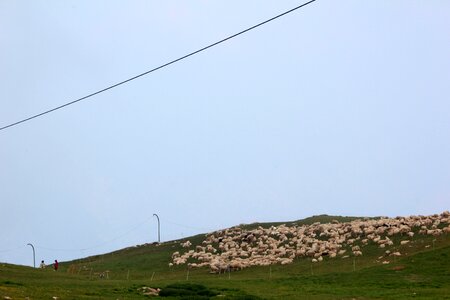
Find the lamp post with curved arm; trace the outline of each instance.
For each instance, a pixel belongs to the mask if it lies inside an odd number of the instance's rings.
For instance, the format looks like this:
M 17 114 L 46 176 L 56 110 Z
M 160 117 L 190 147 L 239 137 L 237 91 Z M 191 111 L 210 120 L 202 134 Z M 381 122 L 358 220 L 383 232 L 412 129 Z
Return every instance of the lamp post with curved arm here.
M 30 246 L 31 246 L 33 251 L 33 265 L 35 269 L 35 250 L 34 246 L 30 243 L 26 244 Z
M 160 243 L 160 220 L 158 215 L 157 214 L 153 214 L 153 216 L 156 216 L 158 223 L 158 243 Z

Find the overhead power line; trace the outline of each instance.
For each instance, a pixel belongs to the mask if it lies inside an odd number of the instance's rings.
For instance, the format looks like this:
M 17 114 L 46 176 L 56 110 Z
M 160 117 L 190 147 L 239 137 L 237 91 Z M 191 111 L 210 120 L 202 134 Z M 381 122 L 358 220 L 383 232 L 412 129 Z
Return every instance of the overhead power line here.
M 248 28 L 225 38 L 202 48 L 171 61 L 152 69 L 135 76 L 112 85 L 80 98 L 56 107 L 21 120 L 2 127 L 1 126 L 0 131 L 20 124 L 42 116 L 63 108 L 92 97 L 98 94 L 102 93 L 119 86 L 151 73 L 192 56 L 215 46 L 245 33 L 281 17 L 293 12 L 314 2 L 318 0 L 312 0 L 291 9 L 273 17 Z
M 195 230 L 200 230 L 208 232 L 212 232 L 215 231 L 215 230 L 211 228 L 197 227 L 192 226 L 188 225 L 186 225 L 178 223 L 165 219 L 165 222 L 179 227 Z
M 101 243 L 87 247 L 81 248 L 54 248 L 38 245 L 37 244 L 36 248 L 52 251 L 63 251 L 68 252 L 85 251 L 95 249 L 103 246 L 113 242 L 119 239 L 128 235 L 139 227 L 148 222 L 152 219 L 151 218 L 147 218 L 147 219 L 136 225 L 124 233 Z
M 1 250 L 0 248 L 0 253 L 9 252 L 16 251 L 18 250 L 27 247 L 24 245 L 20 246 L 13 248 L 5 249 Z

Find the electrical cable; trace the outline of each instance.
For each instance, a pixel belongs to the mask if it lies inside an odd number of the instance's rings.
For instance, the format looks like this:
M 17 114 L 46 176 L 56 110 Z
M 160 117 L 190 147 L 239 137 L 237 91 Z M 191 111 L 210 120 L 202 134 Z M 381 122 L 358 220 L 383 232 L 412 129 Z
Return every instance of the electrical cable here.
M 214 229 L 201 227 L 195 227 L 187 225 L 181 224 L 165 219 L 164 222 L 170 224 L 180 227 L 195 230 L 200 230 L 208 232 L 212 232 L 215 231 Z
M 52 251 L 73 252 L 90 250 L 98 248 L 115 241 L 127 235 L 141 226 L 145 223 L 149 222 L 152 218 L 149 218 L 136 225 L 124 233 L 120 235 L 108 240 L 96 245 L 88 247 L 76 249 L 53 248 L 37 245 L 36 244 L 36 248 Z
M 76 103 L 87 99 L 104 92 L 139 78 L 143 76 L 153 72 L 185 59 L 196 54 L 229 40 L 245 33 L 263 25 L 281 17 L 299 9 L 303 7 L 316 1 L 317 0 L 311 0 L 271 18 L 248 28 L 202 48 L 176 59 L 152 69 L 130 78 L 117 83 L 85 96 L 80 98 L 56 107 L 51 109 L 29 117 L 2 127 L 1 126 L 0 131 L 20 124 L 42 116 Z
M 4 253 L 18 250 L 27 247 L 25 246 L 18 246 L 18 247 L 6 249 L 0 250 L 0 253 Z

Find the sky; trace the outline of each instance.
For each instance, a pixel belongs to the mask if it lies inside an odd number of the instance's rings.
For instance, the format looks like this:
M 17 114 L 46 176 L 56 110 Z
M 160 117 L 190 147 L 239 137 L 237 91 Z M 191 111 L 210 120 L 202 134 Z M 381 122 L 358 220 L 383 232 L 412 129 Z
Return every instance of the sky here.
M 91 98 L 0 132 L 0 262 L 33 266 L 31 243 L 36 248 L 36 262 L 65 261 L 157 241 L 157 213 L 161 221 L 161 241 L 169 241 L 244 223 L 295 220 L 319 214 L 362 216 L 434 215 L 450 208 L 450 2 L 442 0 L 419 1 L 415 0 L 340 1 L 318 0 L 308 6 L 192 57 Z M 149 70 L 231 35 L 301 4 L 301 1 L 136 1 L 14 1 L 0 0 L 0 127 L 53 108 Z

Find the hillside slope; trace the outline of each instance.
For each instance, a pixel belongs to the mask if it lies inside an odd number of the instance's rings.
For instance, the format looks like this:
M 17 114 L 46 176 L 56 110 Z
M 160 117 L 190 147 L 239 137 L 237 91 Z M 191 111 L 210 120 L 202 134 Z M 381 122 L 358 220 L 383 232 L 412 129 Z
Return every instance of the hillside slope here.
M 438 224 L 430 224 L 429 228 L 441 230 L 441 234 L 418 234 L 423 228 L 411 228 L 416 233 L 411 237 L 404 233 L 393 234 L 389 238 L 392 242 L 392 252 L 400 252 L 402 256 L 386 255 L 387 248 L 380 248 L 380 244 L 371 240 L 362 248 L 362 237 L 351 245 L 345 245 L 349 254 L 352 246 L 361 245 L 363 256 L 345 255 L 333 258 L 324 255 L 322 262 L 312 263 L 312 256 L 298 256 L 290 263 L 283 266 L 279 263 L 249 267 L 239 270 L 225 269 L 226 273 L 210 274 L 210 267 L 194 268 L 190 265 L 195 261 L 191 256 L 185 263 L 169 267 L 169 263 L 173 263 L 172 253 L 177 252 L 181 254 L 198 251 L 195 246 L 205 246 L 204 241 L 210 236 L 218 237 L 228 230 L 194 236 L 187 239 L 159 244 L 149 244 L 123 249 L 115 252 L 69 262 L 62 263 L 60 271 L 42 270 L 4 264 L 0 264 L 0 297 L 10 297 L 14 299 L 50 299 L 55 296 L 61 299 L 142 299 L 148 297 L 139 289 L 145 286 L 158 287 L 175 294 L 192 293 L 197 288 L 199 292 L 194 298 L 208 299 L 218 294 L 224 299 L 254 299 L 259 298 L 282 299 L 409 299 L 413 298 L 430 299 L 450 299 L 450 235 L 442 231 L 449 223 L 442 222 Z M 264 228 L 274 231 L 288 227 L 305 229 L 326 224 L 340 224 L 345 229 L 349 221 L 358 222 L 358 217 L 350 219 L 333 216 L 316 216 L 305 220 L 282 223 L 262 223 L 239 226 L 241 234 Z M 180 246 L 188 240 L 193 244 L 189 249 Z M 410 242 L 403 245 L 399 242 L 406 239 Z M 218 249 L 220 244 L 211 244 Z M 381 263 L 389 259 L 389 264 Z

